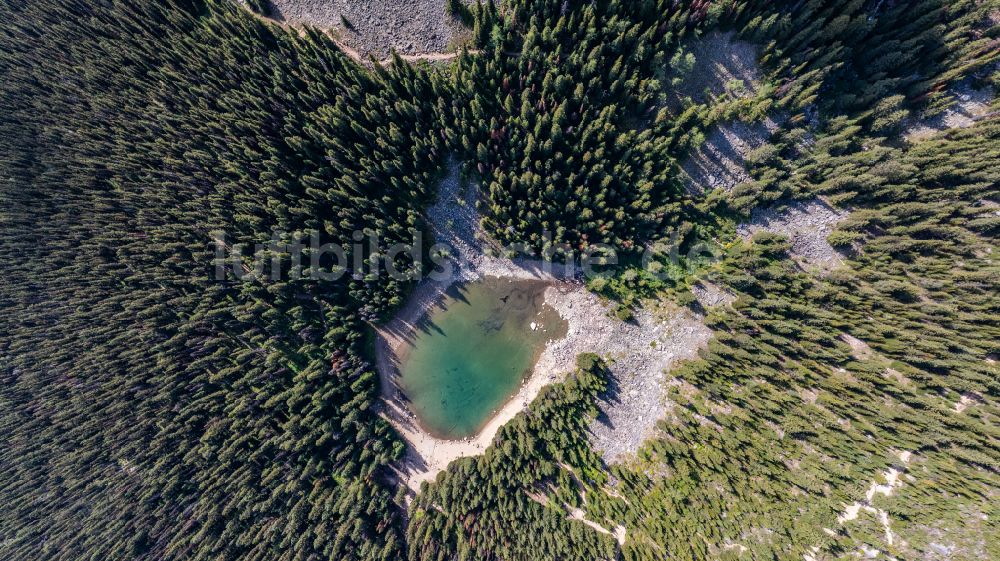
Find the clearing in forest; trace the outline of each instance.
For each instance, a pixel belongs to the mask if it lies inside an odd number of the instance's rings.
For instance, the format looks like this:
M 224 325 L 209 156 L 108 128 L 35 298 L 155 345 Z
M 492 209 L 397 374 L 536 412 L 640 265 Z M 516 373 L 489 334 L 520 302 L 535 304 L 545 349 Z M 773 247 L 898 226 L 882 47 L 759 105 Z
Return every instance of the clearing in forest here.
M 671 62 L 673 80 L 668 92 L 668 105 L 675 114 L 681 112 L 687 103 L 710 104 L 720 99 L 743 100 L 757 96 L 761 89 L 762 73 L 758 63 L 760 49 L 757 45 L 737 39 L 735 33 L 713 31 L 688 43 L 686 54 Z M 745 165 L 749 153 L 764 144 L 779 127 L 781 119 L 777 117 L 768 117 L 758 122 L 732 121 L 720 122 L 710 127 L 702 144 L 693 150 L 681 163 L 684 185 L 690 193 L 699 194 L 718 189 L 730 190 L 737 185 L 751 180 Z
M 377 59 L 384 59 L 394 50 L 402 55 L 420 55 L 421 59 L 433 60 L 453 56 L 448 53 L 469 33 L 464 26 L 446 12 L 446 0 L 369 0 L 362 2 L 353 2 L 346 0 L 270 0 L 272 18 L 279 22 L 295 26 L 309 25 L 333 33 L 340 43 L 350 47 L 362 60 L 373 54 Z

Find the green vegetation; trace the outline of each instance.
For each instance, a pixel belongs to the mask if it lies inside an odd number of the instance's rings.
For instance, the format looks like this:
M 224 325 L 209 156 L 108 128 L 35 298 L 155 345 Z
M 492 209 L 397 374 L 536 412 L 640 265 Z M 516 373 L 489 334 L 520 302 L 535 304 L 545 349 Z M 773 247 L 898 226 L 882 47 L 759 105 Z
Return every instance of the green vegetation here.
M 910 119 L 938 114 L 957 101 L 950 92 L 958 83 L 997 88 L 1000 45 L 996 0 L 612 1 L 519 0 L 468 7 L 476 48 L 447 67 L 362 67 L 317 31 L 289 33 L 221 0 L 118 1 L 0 0 L 0 260 L 6 265 L 0 298 L 0 557 L 7 559 L 411 559 L 787 559 L 847 557 L 866 544 L 899 559 L 921 558 L 934 544 L 955 544 L 954 559 L 1000 559 L 1000 436 L 998 432 L 1000 124 L 996 114 L 916 144 L 899 140 Z M 587 248 L 605 242 L 625 251 L 612 278 L 591 280 L 591 289 L 619 300 L 622 318 L 649 297 L 690 303 L 689 285 L 707 278 L 738 296 L 734 303 L 706 314 L 716 336 L 700 358 L 671 373 L 673 411 L 631 464 L 606 466 L 587 444 L 586 428 L 609 381 L 601 359 L 586 354 L 567 382 L 551 386 L 500 433 L 483 456 L 457 461 L 405 505 L 387 467 L 403 455 L 403 443 L 373 409 L 378 391 L 365 331 L 400 304 L 412 284 L 369 274 L 393 243 L 409 243 L 449 153 L 482 182 L 484 226 L 500 240 Z M 846 265 L 823 277 L 802 272 L 789 257 L 789 240 L 768 233 L 740 243 L 733 227 L 754 208 L 820 196 L 852 212 L 828 241 L 846 252 Z M 294 266 L 288 253 L 263 250 L 261 280 L 212 279 L 218 231 L 231 246 L 319 236 L 354 256 L 353 231 L 375 235 L 380 245 L 356 255 L 366 266 L 335 282 L 284 275 Z M 748 158 L 752 179 L 729 192 L 690 193 L 678 178 L 678 162 L 703 143 L 713 126 L 736 119 L 752 122 L 781 114 L 779 132 Z M 755 93 L 736 83 L 705 99 L 668 102 L 693 68 L 691 44 L 712 29 L 730 32 L 761 47 L 762 81 Z M 837 517 L 892 465 L 902 473 L 902 486 L 871 501 L 891 519 L 891 538 L 869 510 L 842 524 Z M 645 245 L 674 244 L 681 256 L 704 239 L 720 259 L 657 256 L 663 279 L 638 268 L 637 254 Z M 624 527 L 624 545 L 580 519 L 609 530 Z M 396 268 L 415 270 L 404 254 Z
M 410 560 L 451 558 L 456 555 L 461 559 L 510 559 L 611 558 L 615 554 L 612 540 L 566 518 L 563 504 L 576 505 L 580 502 L 572 474 L 573 466 L 588 467 L 590 472 L 600 478 L 599 460 L 580 436 L 595 413 L 594 400 L 607 386 L 605 367 L 596 355 L 587 354 L 578 356 L 578 370 L 563 383 L 547 386 L 526 411 L 501 428 L 492 445 L 482 456 L 457 460 L 429 487 L 424 487 L 411 507 L 411 520 L 407 530 Z
M 440 122 L 429 77 L 403 66 L 379 75 L 362 70 L 316 32 L 299 38 L 247 16 L 234 5 L 180 1 L 101 4 L 3 2 L 3 50 L 2 250 L 7 279 L 3 285 L 0 348 L 3 382 L 0 417 L 5 443 L 0 521 L 5 558 L 82 559 L 180 558 L 191 559 L 396 559 L 402 531 L 390 489 L 379 481 L 379 468 L 400 455 L 402 445 L 370 408 L 377 395 L 377 379 L 362 352 L 364 322 L 400 301 L 402 287 L 383 280 L 215 282 L 212 231 L 225 231 L 229 245 L 268 240 L 275 229 L 293 236 L 319 230 L 324 240 L 349 246 L 354 229 L 375 230 L 384 244 L 408 241 L 443 151 L 440 135 L 426 135 Z M 48 40 L 35 39 L 41 25 Z

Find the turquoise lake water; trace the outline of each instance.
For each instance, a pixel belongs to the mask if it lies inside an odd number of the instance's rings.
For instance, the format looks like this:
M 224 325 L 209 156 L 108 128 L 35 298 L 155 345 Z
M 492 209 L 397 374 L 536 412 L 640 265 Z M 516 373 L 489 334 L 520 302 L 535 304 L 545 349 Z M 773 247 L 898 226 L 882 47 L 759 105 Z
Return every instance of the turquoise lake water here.
M 401 386 L 412 410 L 425 430 L 440 438 L 459 439 L 477 433 L 501 406 L 515 394 L 549 340 L 556 340 L 565 335 L 566 325 L 555 310 L 544 304 L 545 282 L 487 278 L 477 282 L 453 285 L 439 306 L 421 321 L 413 339 L 398 353 Z

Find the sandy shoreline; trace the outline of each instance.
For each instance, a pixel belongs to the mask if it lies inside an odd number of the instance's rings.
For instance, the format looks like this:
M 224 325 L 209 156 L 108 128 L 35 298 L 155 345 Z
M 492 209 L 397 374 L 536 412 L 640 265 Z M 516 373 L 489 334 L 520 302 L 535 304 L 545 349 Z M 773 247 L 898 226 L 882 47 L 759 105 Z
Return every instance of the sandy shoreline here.
M 668 372 L 681 361 L 696 358 L 698 349 L 706 345 L 712 334 L 700 317 L 688 310 L 675 309 L 641 310 L 634 323 L 624 323 L 611 315 L 612 308 L 581 285 L 552 278 L 544 293 L 545 304 L 555 309 L 567 324 L 566 335 L 546 345 L 531 371 L 515 394 L 494 414 L 476 435 L 460 440 L 439 439 L 420 427 L 397 383 L 397 356 L 424 315 L 433 310 L 451 283 L 425 281 L 418 286 L 407 303 L 390 323 L 377 328 L 376 363 L 382 389 L 380 412 L 397 430 L 407 444 L 404 460 L 393 468 L 399 480 L 416 492 L 423 481 L 431 481 L 455 459 L 481 454 L 488 448 L 500 428 L 528 406 L 546 385 L 560 382 L 574 369 L 577 355 L 583 352 L 597 352 L 610 361 L 612 391 L 597 403 L 601 415 L 591 423 L 587 436 L 596 450 L 610 463 L 627 460 L 654 433 L 657 421 L 665 415 L 670 405 L 664 398 Z
M 385 326 L 377 329 L 376 355 L 377 367 L 383 392 L 381 414 L 393 425 L 408 444 L 402 465 L 395 468 L 398 477 L 412 489 L 418 490 L 421 482 L 432 479 L 454 459 L 480 454 L 490 445 L 499 428 L 511 420 L 535 398 L 544 386 L 556 381 L 561 376 L 544 368 L 533 368 L 518 390 L 486 423 L 476 435 L 461 440 L 452 440 L 435 437 L 424 430 L 406 404 L 406 400 L 397 382 L 398 374 L 396 358 L 401 347 L 406 345 L 409 334 L 424 315 L 435 308 L 450 284 L 426 281 L 416 288 L 411 298 L 395 319 Z
M 399 352 L 413 336 L 421 320 L 438 306 L 447 290 L 455 283 L 476 281 L 484 277 L 512 278 L 543 281 L 553 284 L 545 291 L 545 303 L 550 305 L 550 291 L 584 290 L 581 284 L 570 281 L 575 275 L 575 270 L 530 259 L 512 259 L 487 254 L 496 252 L 496 247 L 482 232 L 475 206 L 476 191 L 464 187 L 459 177 L 457 165 L 451 165 L 439 189 L 439 201 L 428 210 L 427 218 L 435 235 L 435 241 L 448 246 L 451 259 L 452 273 L 443 278 L 429 277 L 419 283 L 404 305 L 390 322 L 376 328 L 376 364 L 382 388 L 382 401 L 380 412 L 396 429 L 408 444 L 403 463 L 394 468 L 398 477 L 413 490 L 418 490 L 421 482 L 432 479 L 454 459 L 480 454 L 489 446 L 500 427 L 512 419 L 534 399 L 544 386 L 555 381 L 571 370 L 559 371 L 544 366 L 542 361 L 552 344 L 546 346 L 538 362 L 516 393 L 493 415 L 476 435 L 458 440 L 437 438 L 421 428 L 417 420 L 406 404 L 406 400 L 397 382 Z

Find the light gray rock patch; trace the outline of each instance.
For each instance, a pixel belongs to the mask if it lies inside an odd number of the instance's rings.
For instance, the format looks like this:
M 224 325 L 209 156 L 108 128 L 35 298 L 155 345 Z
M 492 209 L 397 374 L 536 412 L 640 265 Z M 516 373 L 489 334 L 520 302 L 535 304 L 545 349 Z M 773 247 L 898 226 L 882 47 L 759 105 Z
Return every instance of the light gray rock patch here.
M 764 231 L 787 236 L 792 244 L 790 255 L 804 269 L 825 273 L 843 264 L 843 256 L 827 242 L 827 238 L 841 221 L 847 217 L 848 213 L 834 208 L 818 198 L 806 201 L 795 201 L 788 204 L 753 210 L 750 223 L 738 225 L 737 234 L 748 241 L 757 232 Z
M 716 307 L 730 305 L 737 297 L 727 290 L 715 284 L 705 280 L 701 280 L 691 287 L 692 292 L 700 305 L 707 310 Z
M 365 58 L 370 54 L 382 60 L 394 49 L 401 54 L 436 53 L 449 51 L 467 30 L 445 11 L 445 0 L 271 0 L 273 18 L 280 22 L 295 25 L 308 25 L 330 31 Z M 349 26 L 345 26 L 342 17 L 346 19 Z
M 960 83 L 951 90 L 956 103 L 940 114 L 928 119 L 912 121 L 903 134 L 904 139 L 912 143 L 929 138 L 941 131 L 957 128 L 966 128 L 996 111 L 991 109 L 991 104 L 994 99 L 993 92 L 988 89 L 975 89 L 966 83 Z
M 715 125 L 710 130 L 703 144 L 689 154 L 681 164 L 683 175 L 682 179 L 687 190 L 693 194 L 699 194 L 718 189 L 728 192 L 738 185 L 752 180 L 746 166 L 747 158 L 751 151 L 764 145 L 780 127 L 779 120 L 768 117 L 761 122 L 751 123 L 736 121 Z

